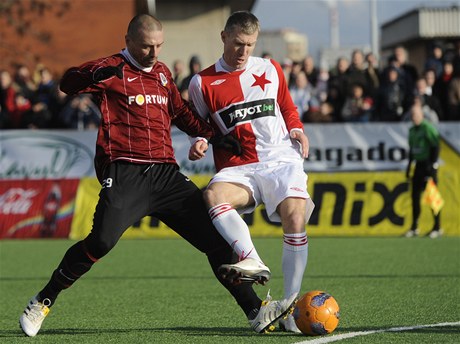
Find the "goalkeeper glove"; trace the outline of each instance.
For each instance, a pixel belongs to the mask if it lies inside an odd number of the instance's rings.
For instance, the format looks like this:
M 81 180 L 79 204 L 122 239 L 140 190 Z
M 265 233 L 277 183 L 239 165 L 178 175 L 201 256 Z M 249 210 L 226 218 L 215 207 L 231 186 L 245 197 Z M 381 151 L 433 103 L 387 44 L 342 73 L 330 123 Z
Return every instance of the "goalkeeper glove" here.
M 213 146 L 217 148 L 221 148 L 227 150 L 232 151 L 233 154 L 239 156 L 242 154 L 242 150 L 240 142 L 232 136 L 230 135 L 226 135 L 224 136 L 215 136 L 208 140 L 208 142 L 212 144 Z
M 116 76 L 120 79 L 124 78 L 123 77 L 123 67 L 125 63 L 126 62 L 121 62 L 119 65 L 115 66 L 109 66 L 100 68 L 96 70 L 93 74 L 93 80 L 96 82 L 100 82 L 109 78 L 113 76 Z

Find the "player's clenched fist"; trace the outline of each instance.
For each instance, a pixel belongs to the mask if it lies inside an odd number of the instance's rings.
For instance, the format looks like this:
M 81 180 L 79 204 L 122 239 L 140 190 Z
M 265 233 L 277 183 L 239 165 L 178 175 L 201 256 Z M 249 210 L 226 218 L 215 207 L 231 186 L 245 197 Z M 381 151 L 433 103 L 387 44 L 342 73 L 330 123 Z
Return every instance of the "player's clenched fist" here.
M 189 160 L 193 161 L 198 160 L 204 157 L 206 152 L 208 148 L 208 144 L 206 141 L 202 140 L 198 140 L 190 147 L 189 154 Z

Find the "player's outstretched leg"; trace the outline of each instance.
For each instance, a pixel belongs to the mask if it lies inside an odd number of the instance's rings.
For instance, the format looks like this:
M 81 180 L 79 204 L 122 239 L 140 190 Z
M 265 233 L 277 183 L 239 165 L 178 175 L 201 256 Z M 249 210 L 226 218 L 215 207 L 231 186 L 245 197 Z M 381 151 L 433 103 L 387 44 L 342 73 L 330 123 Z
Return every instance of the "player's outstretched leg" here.
M 257 314 L 253 319 L 249 319 L 249 323 L 251 327 L 254 331 L 259 333 L 270 332 L 275 329 L 275 323 L 279 320 L 287 315 L 293 312 L 296 300 L 298 294 L 296 293 L 285 299 L 278 301 L 273 301 L 271 297 L 269 291 L 266 298 L 263 302 Z
M 225 279 L 234 284 L 238 284 L 244 282 L 248 282 L 262 284 L 262 285 L 269 281 L 271 274 L 270 269 L 261 262 L 255 259 L 247 258 L 237 263 L 231 264 L 224 264 L 220 266 L 218 271 L 222 276 Z
M 53 273 L 47 285 L 35 296 L 30 300 L 24 311 L 20 316 L 19 323 L 22 330 L 27 336 L 35 336 L 39 331 L 45 318 L 54 304 L 56 299 L 61 291 L 70 287 L 84 274 L 88 271 L 97 260 L 89 254 L 83 241 L 79 241 L 68 249 L 62 260 L 57 268 Z

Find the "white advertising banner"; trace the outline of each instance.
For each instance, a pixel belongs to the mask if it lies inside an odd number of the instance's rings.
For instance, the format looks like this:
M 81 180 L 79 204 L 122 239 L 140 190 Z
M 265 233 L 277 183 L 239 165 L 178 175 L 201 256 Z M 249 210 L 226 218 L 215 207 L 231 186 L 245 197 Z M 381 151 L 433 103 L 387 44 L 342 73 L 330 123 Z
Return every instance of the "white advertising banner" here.
M 345 123 L 343 124 L 306 124 L 305 129 L 310 141 L 310 154 L 304 165 L 306 172 L 383 171 L 405 170 L 407 164 L 408 148 L 407 137 L 410 123 L 377 123 L 373 124 Z M 95 176 L 93 164 L 96 136 L 96 131 L 34 130 L 12 130 L 10 131 L 0 131 L 0 179 L 68 179 Z M 174 127 L 172 134 L 176 157 L 183 173 L 188 175 L 199 174 L 214 174 L 214 168 L 211 149 L 203 160 L 192 162 L 188 160 L 189 138 L 183 133 Z M 440 123 L 439 128 L 442 137 L 447 144 L 458 153 L 460 152 L 460 122 Z
M 77 179 L 87 176 L 95 176 L 93 162 L 97 131 L 33 130 L 12 130 L 10 131 L 0 131 L 0 179 Z
M 305 124 L 304 129 L 309 138 L 310 144 L 309 158 L 305 161 L 304 166 L 305 172 L 334 172 L 357 171 L 390 171 L 405 170 L 407 166 L 408 150 L 408 133 L 411 123 L 337 123 L 335 124 Z M 173 135 L 176 152 L 176 158 L 181 167 L 181 171 L 186 174 L 210 174 L 214 173 L 213 159 L 210 151 L 204 159 L 192 162 L 188 160 L 189 141 L 182 138 L 186 135 L 176 130 Z M 456 122 L 450 123 L 441 123 L 438 128 L 443 139 L 456 151 L 460 154 L 460 123 Z

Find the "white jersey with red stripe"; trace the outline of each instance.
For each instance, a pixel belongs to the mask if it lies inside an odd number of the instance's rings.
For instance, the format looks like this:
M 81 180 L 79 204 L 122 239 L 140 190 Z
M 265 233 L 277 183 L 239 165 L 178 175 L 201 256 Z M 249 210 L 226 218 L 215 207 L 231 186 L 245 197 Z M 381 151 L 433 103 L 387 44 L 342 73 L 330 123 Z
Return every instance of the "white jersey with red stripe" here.
M 242 156 L 236 156 L 230 151 L 213 147 L 214 159 L 217 171 L 223 168 L 261 162 L 280 161 L 293 162 L 302 160 L 299 143 L 290 138 L 290 130 L 303 130 L 303 125 L 288 91 L 287 84 L 281 66 L 275 60 L 251 57 L 243 70 L 232 70 L 222 58 L 215 64 L 195 75 L 191 81 L 189 88 L 190 98 L 200 116 L 208 120 L 223 134 L 233 135 L 242 145 Z

